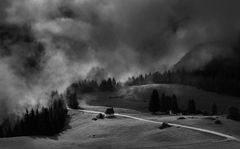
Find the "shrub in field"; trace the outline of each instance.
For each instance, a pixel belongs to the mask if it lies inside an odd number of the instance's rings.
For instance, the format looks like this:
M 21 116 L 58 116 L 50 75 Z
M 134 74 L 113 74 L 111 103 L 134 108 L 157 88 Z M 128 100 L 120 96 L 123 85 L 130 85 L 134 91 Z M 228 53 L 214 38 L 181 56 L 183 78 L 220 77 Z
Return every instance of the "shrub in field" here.
M 171 127 L 171 125 L 168 125 L 170 124 L 163 122 L 165 123 L 161 123 L 163 124 L 159 127 L 159 129 L 163 129 Z
M 230 107 L 228 113 L 227 118 L 230 119 L 238 121 L 240 121 L 240 116 L 239 109 L 235 107 Z

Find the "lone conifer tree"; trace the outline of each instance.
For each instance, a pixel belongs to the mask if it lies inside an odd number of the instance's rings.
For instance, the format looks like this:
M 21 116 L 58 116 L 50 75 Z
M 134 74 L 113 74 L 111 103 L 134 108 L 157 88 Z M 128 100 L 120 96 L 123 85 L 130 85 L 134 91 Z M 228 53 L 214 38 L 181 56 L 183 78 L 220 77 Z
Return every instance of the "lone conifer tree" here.
M 78 109 L 79 108 L 78 99 L 77 101 L 77 96 L 76 92 L 72 92 L 72 93 L 69 91 L 67 91 L 67 103 L 68 107 L 74 109 Z
M 213 103 L 212 108 L 212 115 L 216 115 L 218 112 L 217 106 L 216 103 Z
M 162 112 L 166 112 L 167 111 L 166 106 L 166 96 L 164 92 L 161 97 L 161 101 L 160 110 Z
M 171 101 L 171 109 L 174 113 L 179 112 L 178 104 L 176 95 L 173 95 Z
M 229 110 L 227 117 L 228 119 L 237 120 L 235 121 L 240 121 L 240 116 L 239 109 L 235 107 L 230 107 Z
M 159 95 L 157 90 L 153 90 L 149 104 L 149 111 L 153 113 L 154 114 L 158 111 L 160 106 L 159 101 Z
M 189 100 L 188 105 L 188 113 L 191 114 L 195 114 L 196 112 L 196 108 L 195 101 L 193 100 Z

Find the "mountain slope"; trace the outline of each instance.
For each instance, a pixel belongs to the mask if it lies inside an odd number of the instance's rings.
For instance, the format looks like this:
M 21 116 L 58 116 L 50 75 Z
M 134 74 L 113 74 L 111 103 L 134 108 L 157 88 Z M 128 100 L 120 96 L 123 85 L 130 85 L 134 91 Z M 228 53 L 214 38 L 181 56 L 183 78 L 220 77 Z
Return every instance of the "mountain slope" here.
M 205 66 L 213 60 L 216 59 L 221 59 L 225 58 L 230 57 L 233 55 L 233 49 L 225 45 L 222 45 L 218 43 L 211 43 L 207 44 L 204 44 L 195 46 L 192 50 L 185 55 L 179 62 L 174 65 L 173 69 L 176 70 L 181 70 L 183 69 L 189 71 L 197 70 L 201 70 L 204 69 Z
M 158 129 L 158 124 L 156 124 L 125 118 L 107 119 L 95 121 L 91 120 L 96 114 L 89 114 L 76 111 L 69 111 L 72 118 L 68 129 L 62 133 L 57 136 L 52 138 L 38 137 L 23 137 L 0 139 L 0 145 L 1 149 L 40 149 L 44 148 L 48 149 L 65 149 L 72 148 L 70 149 L 85 148 L 91 149 L 106 148 L 118 149 L 125 148 L 164 148 L 168 149 L 173 148 L 183 148 L 188 149 L 193 148 L 200 148 L 204 147 L 207 149 L 214 149 L 220 146 L 227 147 L 236 148 L 240 146 L 240 144 L 236 142 L 232 141 L 224 141 L 221 137 L 217 137 L 213 135 L 207 135 L 207 134 L 182 128 L 173 127 L 166 129 L 162 130 Z
M 160 95 L 163 93 L 170 96 L 174 94 L 177 96 L 179 107 L 186 110 L 187 106 L 188 100 L 194 99 L 196 103 L 197 109 L 201 109 L 202 111 L 206 111 L 211 112 L 211 107 L 214 102 L 217 104 L 219 113 L 227 113 L 228 107 L 233 106 L 240 107 L 240 98 L 238 97 L 223 95 L 212 92 L 208 92 L 197 88 L 188 86 L 172 84 L 150 84 L 146 85 L 126 87 L 117 92 L 111 93 L 105 92 L 107 93 L 97 93 L 84 95 L 80 95 L 82 100 L 92 105 L 100 106 L 111 106 L 130 109 L 133 109 L 144 112 L 148 112 L 148 103 L 153 89 L 157 89 Z

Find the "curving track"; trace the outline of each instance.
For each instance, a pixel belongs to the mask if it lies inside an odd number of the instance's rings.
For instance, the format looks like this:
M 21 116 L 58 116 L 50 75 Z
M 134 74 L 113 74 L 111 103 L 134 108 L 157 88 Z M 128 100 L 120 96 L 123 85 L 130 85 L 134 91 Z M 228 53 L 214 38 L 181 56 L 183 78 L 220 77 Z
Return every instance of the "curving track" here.
M 188 129 L 201 132 L 210 134 L 218 136 L 225 138 L 225 141 L 230 140 L 231 140 L 235 141 L 240 142 L 240 140 L 237 138 L 236 137 L 225 134 L 218 132 L 210 130 L 200 128 L 189 126 L 179 124 L 169 123 L 167 124 L 169 124 L 176 127 L 179 127 Z M 123 114 L 115 113 L 114 115 L 121 117 L 123 117 L 137 120 L 146 122 L 158 124 L 162 124 L 163 122 L 156 121 L 150 120 L 145 119 L 133 116 Z M 96 114 L 101 113 L 103 113 L 99 111 L 85 110 L 77 110 L 81 112 Z

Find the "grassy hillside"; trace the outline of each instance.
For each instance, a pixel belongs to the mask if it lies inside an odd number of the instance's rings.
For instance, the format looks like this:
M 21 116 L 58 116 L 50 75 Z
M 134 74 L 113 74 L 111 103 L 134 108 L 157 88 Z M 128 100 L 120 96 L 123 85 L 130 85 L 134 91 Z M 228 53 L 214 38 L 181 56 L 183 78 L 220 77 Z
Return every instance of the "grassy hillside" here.
M 165 93 L 166 95 L 170 95 L 174 94 L 177 96 L 179 105 L 180 108 L 185 109 L 187 105 L 188 99 L 194 99 L 196 103 L 198 109 L 205 111 L 211 111 L 211 107 L 214 102 L 218 105 L 218 111 L 225 114 L 230 106 L 240 107 L 240 98 L 238 97 L 223 95 L 198 89 L 194 87 L 180 85 L 164 84 L 150 84 L 152 85 L 133 86 L 124 88 L 117 92 L 112 93 L 106 92 L 97 93 L 84 95 L 80 95 L 80 98 L 90 104 L 93 105 L 111 106 L 124 108 L 133 109 L 144 112 L 148 112 L 148 102 L 153 89 L 158 89 L 160 94 Z
M 69 149 L 67 148 L 76 149 L 80 148 L 82 149 L 86 148 L 95 149 L 102 148 L 107 149 L 111 148 L 115 149 L 122 148 L 164 148 L 168 149 L 177 148 L 202 148 L 211 149 L 221 147 L 219 146 L 235 148 L 240 147 L 237 143 L 229 141 L 229 142 L 222 141 L 221 142 L 222 138 L 202 133 L 181 128 L 173 127 L 161 130 L 157 128 L 160 127 L 156 124 L 149 123 L 125 118 L 107 119 L 95 121 L 91 120 L 95 115 L 74 111 L 69 112 L 72 117 L 69 128 L 65 131 L 57 136 L 51 138 L 43 137 L 23 137 L 0 139 L 0 145 L 1 149 L 40 149 L 44 148 L 48 149 Z
M 65 131 L 54 137 L 35 136 L 31 137 L 24 137 L 6 138 L 0 139 L 0 149 L 40 149 L 44 148 L 49 149 L 86 149 L 119 149 L 134 148 L 138 149 L 143 148 L 181 149 L 209 149 L 224 148 L 239 149 L 240 145 L 238 142 L 226 140 L 224 138 L 211 135 L 204 133 L 183 128 L 173 127 L 160 130 L 159 128 L 159 124 L 152 123 L 126 118 L 117 117 L 116 119 L 92 120 L 97 114 L 89 114 L 77 111 L 78 110 L 70 110 L 69 113 L 71 117 L 71 120 Z M 114 108 L 116 112 L 126 114 L 151 120 L 176 123 L 217 131 L 240 138 L 239 122 L 232 121 L 221 116 L 217 117 L 222 121 L 221 125 L 214 124 L 214 120 L 211 118 L 200 116 L 187 116 L 182 120 L 178 120 L 179 116 L 155 115 L 148 113 L 142 113 L 147 111 L 149 97 L 153 89 L 157 89 L 160 93 L 165 92 L 167 95 L 176 94 L 179 100 L 180 107 L 186 105 L 187 100 L 192 98 L 196 100 L 197 107 L 204 109 L 210 109 L 212 102 L 216 102 L 221 110 L 223 110 L 232 105 L 236 106 L 240 106 L 240 100 L 236 97 L 225 96 L 203 91 L 192 87 L 176 85 L 156 85 L 152 85 L 136 86 L 125 88 L 113 93 L 105 92 L 81 95 L 80 105 L 84 108 L 90 110 L 105 111 L 105 106 L 123 107 L 121 108 Z

